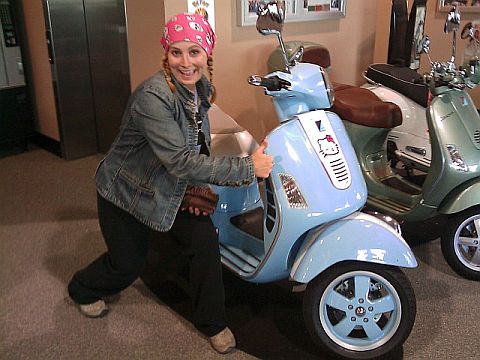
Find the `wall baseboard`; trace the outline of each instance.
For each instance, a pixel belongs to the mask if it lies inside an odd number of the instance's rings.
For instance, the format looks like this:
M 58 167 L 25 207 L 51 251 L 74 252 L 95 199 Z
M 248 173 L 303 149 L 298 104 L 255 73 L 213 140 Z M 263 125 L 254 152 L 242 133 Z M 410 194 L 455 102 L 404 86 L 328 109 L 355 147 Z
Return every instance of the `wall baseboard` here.
M 35 131 L 31 137 L 30 142 L 60 157 L 62 157 L 61 152 L 61 147 L 60 142 L 40 133 Z

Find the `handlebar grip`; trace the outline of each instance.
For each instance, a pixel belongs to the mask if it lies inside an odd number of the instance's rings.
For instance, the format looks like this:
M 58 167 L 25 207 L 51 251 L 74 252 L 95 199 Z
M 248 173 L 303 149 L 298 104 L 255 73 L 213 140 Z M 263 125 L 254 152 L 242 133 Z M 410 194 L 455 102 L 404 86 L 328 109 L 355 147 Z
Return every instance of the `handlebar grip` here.
M 283 89 L 287 90 L 291 90 L 291 83 L 278 77 L 279 76 L 265 77 L 255 76 L 251 76 L 248 80 L 249 84 L 256 86 L 261 86 L 265 88 L 269 91 L 279 91 Z

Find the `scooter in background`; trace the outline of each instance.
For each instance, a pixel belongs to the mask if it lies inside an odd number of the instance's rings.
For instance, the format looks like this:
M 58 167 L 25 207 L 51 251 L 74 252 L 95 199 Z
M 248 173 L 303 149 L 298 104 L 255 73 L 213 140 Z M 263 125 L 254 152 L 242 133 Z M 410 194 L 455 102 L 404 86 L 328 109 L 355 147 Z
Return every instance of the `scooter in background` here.
M 310 64 L 296 64 L 294 60 L 283 70 L 264 76 L 251 76 L 248 83 L 264 88 L 266 95 L 271 96 L 281 124 L 268 134 L 268 147 L 265 151 L 274 157 L 275 164 L 271 174 L 264 182 L 261 191 L 257 182 L 245 188 L 213 187 L 219 195 L 218 207 L 212 217 L 215 226 L 218 230 L 222 262 L 224 266 L 245 281 L 260 283 L 289 279 L 294 287 L 304 291 L 303 311 L 306 327 L 315 343 L 338 357 L 354 359 L 370 359 L 386 354 L 402 345 L 410 333 L 416 317 L 416 301 L 412 286 L 400 267 L 413 268 L 417 266 L 415 257 L 400 233 L 398 224 L 359 211 L 364 205 L 367 198 L 367 189 L 353 148 L 340 118 L 334 112 L 322 110 L 332 107 L 333 95 L 326 73 L 318 66 Z M 241 155 L 256 147 L 256 143 L 246 144 L 245 131 L 234 124 L 230 117 L 225 130 L 211 116 L 212 155 L 233 155 L 231 149 L 236 147 Z M 273 1 L 260 5 L 257 29 L 263 34 L 276 34 L 282 46 L 281 30 L 285 12 L 284 1 Z
M 422 83 L 415 84 L 431 94 L 425 109 L 423 119 L 416 119 L 418 128 L 426 124 L 431 145 L 431 160 L 425 163 L 426 176 L 423 182 L 417 184 L 409 177 L 402 177 L 390 166 L 388 141 L 403 120 L 410 121 L 400 109 L 391 103 L 384 103 L 366 89 L 352 87 L 336 92 L 336 100 L 334 110 L 343 118 L 365 176 L 369 194 L 368 205 L 401 221 L 421 221 L 443 214 L 448 216 L 447 224 L 441 235 L 441 249 L 448 263 L 457 273 L 469 279 L 480 280 L 480 117 L 469 95 L 465 90 L 466 86 L 472 87 L 479 83 L 479 62 L 473 62 L 467 71 L 456 69 L 453 56 L 448 63 L 431 63 L 431 72 L 422 77 Z M 459 16 L 455 9 L 449 13 L 445 27 L 446 31 L 456 31 L 459 25 Z M 380 91 L 390 92 L 394 91 L 378 84 L 377 89 L 371 89 L 378 95 Z M 424 38 L 421 44 L 424 52 L 428 52 L 429 44 L 428 38 Z M 357 116 L 371 111 L 363 120 Z M 419 146 L 415 146 L 414 153 L 419 152 Z M 407 161 L 403 155 L 401 161 Z M 361 103 L 357 100 L 362 97 Z
M 371 64 L 364 74 L 369 83 L 363 86 L 375 93 L 380 99 L 397 104 L 402 111 L 403 121 L 401 125 L 394 128 L 388 135 L 388 157 L 394 168 L 400 161 L 408 176 L 415 170 L 427 173 L 430 167 L 432 155 L 428 125 L 426 119 L 426 109 L 430 100 L 430 89 L 422 82 L 422 75 L 406 67 L 399 67 L 387 64 Z M 445 32 L 453 32 L 452 56 L 449 62 L 445 64 L 445 69 L 453 75 L 456 70 L 455 60 L 456 42 L 456 34 L 460 21 L 460 15 L 455 7 L 449 14 L 445 27 Z M 462 38 L 473 37 L 472 29 L 473 25 L 469 22 L 462 31 Z M 466 62 L 473 61 L 472 66 L 478 61 L 478 54 L 474 53 L 464 56 Z M 480 121 L 477 115 L 468 120 L 474 126 L 480 129 Z M 466 48 L 471 52 L 476 50 L 476 41 L 473 41 L 472 46 Z M 477 86 L 466 77 L 466 86 L 471 87 Z M 464 71 L 471 73 L 470 64 L 464 63 Z M 468 96 L 467 92 L 463 89 L 458 89 Z

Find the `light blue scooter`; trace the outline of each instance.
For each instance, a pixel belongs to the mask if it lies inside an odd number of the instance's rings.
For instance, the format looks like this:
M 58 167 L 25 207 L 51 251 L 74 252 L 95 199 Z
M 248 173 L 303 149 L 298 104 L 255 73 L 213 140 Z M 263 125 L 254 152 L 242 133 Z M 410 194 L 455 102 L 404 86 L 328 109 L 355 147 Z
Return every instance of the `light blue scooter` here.
M 315 343 L 338 357 L 357 359 L 368 359 L 383 355 L 402 345 L 410 333 L 416 317 L 416 301 L 412 285 L 399 267 L 413 268 L 417 266 L 416 260 L 394 221 L 387 223 L 378 217 L 360 212 L 367 199 L 367 189 L 354 151 L 341 120 L 335 113 L 323 110 L 330 108 L 333 101 L 333 92 L 326 73 L 317 65 L 290 62 L 287 70 L 271 73 L 265 77 L 253 76 L 249 79 L 250 84 L 262 86 L 273 100 L 281 124 L 268 134 L 268 153 L 274 157 L 273 171 L 260 188 L 257 183 L 245 188 L 214 187 L 220 197 L 217 209 L 212 217 L 218 231 L 223 265 L 248 282 L 263 283 L 289 278 L 294 286 L 305 290 L 303 310 L 306 326 Z M 223 130 L 218 128 L 218 124 L 212 124 L 212 155 L 238 155 L 238 149 L 245 150 L 245 132 L 239 136 L 238 127 L 225 125 Z M 281 30 L 284 16 L 284 1 L 272 1 L 260 7 L 257 28 L 262 34 L 277 34 L 282 46 Z

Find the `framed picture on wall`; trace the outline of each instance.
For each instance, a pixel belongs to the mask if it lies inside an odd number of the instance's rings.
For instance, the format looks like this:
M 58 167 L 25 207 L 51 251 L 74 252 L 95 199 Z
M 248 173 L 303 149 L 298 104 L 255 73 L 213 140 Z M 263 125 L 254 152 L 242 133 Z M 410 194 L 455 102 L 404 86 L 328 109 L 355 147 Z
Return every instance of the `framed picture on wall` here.
M 413 34 L 412 45 L 410 51 L 410 69 L 418 70 L 420 66 L 420 61 L 421 55 L 417 51 L 418 48 L 422 40 L 424 35 L 424 31 L 426 14 L 426 4 L 416 7 L 414 31 Z
M 480 0 L 438 0 L 438 7 L 439 11 L 449 11 L 452 9 L 453 5 L 457 5 L 460 12 L 480 12 Z
M 215 19 L 214 0 L 188 0 L 188 6 L 187 11 L 190 13 L 195 13 L 200 15 L 204 17 L 210 24 L 213 30 L 215 31 Z
M 346 1 L 348 0 L 284 0 L 286 6 L 285 22 L 291 22 L 312 21 L 326 19 L 332 19 L 345 17 Z M 266 0 L 237 0 L 237 4 L 238 22 L 239 26 L 248 26 L 256 24 L 257 15 L 257 11 L 260 3 L 264 2 Z

